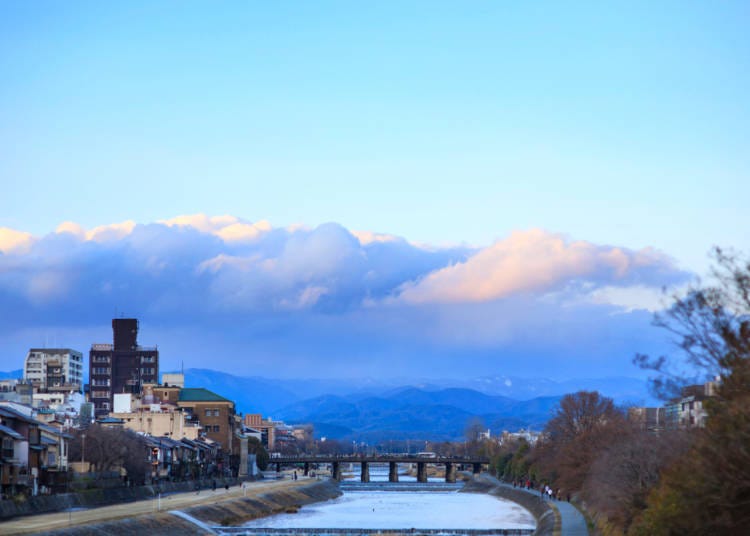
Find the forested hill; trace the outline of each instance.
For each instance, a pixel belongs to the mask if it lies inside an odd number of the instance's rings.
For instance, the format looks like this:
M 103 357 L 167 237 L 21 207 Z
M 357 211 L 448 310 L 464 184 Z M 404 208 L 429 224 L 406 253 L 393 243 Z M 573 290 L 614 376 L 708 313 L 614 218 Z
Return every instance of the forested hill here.
M 438 441 L 463 439 L 467 423 L 480 421 L 496 435 L 504 430 L 516 431 L 522 428 L 540 430 L 549 419 L 560 397 L 543 397 L 525 401 L 519 401 L 499 396 L 491 396 L 467 389 L 448 389 L 431 392 L 409 387 L 378 397 L 337 396 L 327 395 L 301 401 L 281 409 L 276 413 L 277 417 L 291 423 L 313 423 L 317 434 L 338 439 L 351 438 L 371 442 L 397 438 L 406 439 L 411 438 Z

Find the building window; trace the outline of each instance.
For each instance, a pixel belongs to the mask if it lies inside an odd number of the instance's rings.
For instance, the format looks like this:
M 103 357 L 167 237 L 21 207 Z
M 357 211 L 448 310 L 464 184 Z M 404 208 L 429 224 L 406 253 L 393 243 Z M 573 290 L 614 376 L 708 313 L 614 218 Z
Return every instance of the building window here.
M 220 427 L 219 425 L 215 425 L 213 428 L 214 432 L 218 433 L 219 431 L 220 433 Z

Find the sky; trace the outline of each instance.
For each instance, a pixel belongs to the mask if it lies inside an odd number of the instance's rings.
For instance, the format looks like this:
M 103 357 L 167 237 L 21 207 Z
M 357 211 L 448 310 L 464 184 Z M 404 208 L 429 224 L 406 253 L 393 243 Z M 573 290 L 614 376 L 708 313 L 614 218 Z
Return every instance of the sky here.
M 115 315 L 141 318 L 141 343 L 160 345 L 163 370 L 200 365 L 247 375 L 298 377 L 534 375 L 560 378 L 639 374 L 630 362 L 635 352 L 671 352 L 666 335 L 651 326 L 652 313 L 668 303 L 661 290 L 679 288 L 708 272 L 712 245 L 750 251 L 746 206 L 750 193 L 750 7 L 744 2 L 501 3 L 493 2 L 262 3 L 258 2 L 39 2 L 0 3 L 0 340 L 0 369 L 19 368 L 29 346 L 69 346 L 82 350 L 111 338 L 110 321 Z

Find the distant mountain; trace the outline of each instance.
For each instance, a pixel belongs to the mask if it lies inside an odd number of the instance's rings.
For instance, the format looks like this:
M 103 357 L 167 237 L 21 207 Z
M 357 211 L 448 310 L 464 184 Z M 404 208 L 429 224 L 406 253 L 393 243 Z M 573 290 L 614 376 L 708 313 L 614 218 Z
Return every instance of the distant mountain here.
M 244 413 L 260 413 L 266 416 L 273 415 L 274 410 L 300 400 L 296 394 L 286 389 L 276 381 L 255 377 L 241 377 L 222 372 L 206 369 L 186 369 L 185 374 L 185 387 L 203 387 L 235 402 L 238 411 Z
M 399 438 L 426 439 L 436 441 L 461 439 L 466 426 L 473 418 L 479 418 L 496 434 L 504 430 L 516 430 L 522 428 L 541 429 L 549 418 L 560 397 L 547 397 L 524 401 L 513 400 L 506 397 L 495 397 L 467 389 L 448 389 L 437 391 L 428 391 L 411 387 L 391 391 L 382 397 L 357 398 L 326 395 L 297 402 L 277 411 L 275 415 L 289 423 L 313 423 L 317 436 L 326 435 L 338 439 L 351 439 L 371 441 Z M 322 433 L 323 427 L 328 430 L 327 434 Z
M 532 379 L 500 376 L 463 380 L 439 380 L 421 381 L 357 379 L 351 380 L 294 380 L 244 377 L 207 369 L 186 369 L 185 374 L 187 387 L 204 387 L 234 401 L 240 413 L 255 413 L 292 423 L 312 423 L 318 436 L 369 441 L 396 438 L 408 438 L 438 440 L 462 438 L 467 422 L 473 418 L 479 418 L 495 433 L 523 428 L 542 429 L 562 395 L 580 390 L 596 390 L 620 403 L 634 402 L 642 405 L 654 402 L 647 394 L 646 381 L 630 378 L 612 378 L 557 381 L 541 378 Z
M 583 390 L 598 391 L 604 395 L 614 399 L 618 404 L 633 403 L 644 405 L 656 403 L 655 399 L 649 394 L 647 382 L 642 379 L 627 377 L 579 378 L 559 381 L 542 378 L 524 378 L 504 376 L 493 376 L 464 380 L 451 380 L 447 382 L 435 381 L 435 385 L 446 387 L 462 387 L 475 390 L 490 395 L 500 395 L 522 400 L 543 396 L 556 396 Z
M 0 371 L 0 379 L 19 379 L 23 377 L 23 369 L 17 369 L 19 370 L 5 371 Z

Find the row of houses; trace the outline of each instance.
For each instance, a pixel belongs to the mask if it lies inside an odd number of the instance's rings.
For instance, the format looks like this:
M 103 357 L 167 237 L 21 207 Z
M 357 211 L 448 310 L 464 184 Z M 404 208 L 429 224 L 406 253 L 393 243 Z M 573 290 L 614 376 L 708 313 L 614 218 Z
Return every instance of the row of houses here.
M 4 497 L 14 496 L 18 489 L 27 491 L 31 494 L 44 493 L 64 489 L 67 483 L 67 475 L 69 466 L 68 451 L 73 435 L 59 428 L 37 420 L 31 407 L 13 402 L 0 401 L 0 443 L 2 447 L 0 457 L 0 486 Z
M 23 379 L 0 380 L 0 487 L 5 498 L 20 493 L 32 495 L 65 490 L 72 472 L 87 472 L 95 468 L 90 461 L 69 459 L 69 445 L 88 433 L 90 442 L 97 427 L 131 430 L 139 437 L 137 451 L 148 468 L 146 479 L 177 479 L 213 476 L 246 476 L 255 471 L 252 438 L 259 440 L 270 450 L 276 442 L 277 424 L 258 415 L 241 416 L 237 413 L 234 402 L 205 388 L 185 387 L 183 374 L 163 374 L 159 383 L 158 352 L 156 347 L 141 347 L 137 340 L 139 325 L 137 319 L 113 319 L 113 344 L 93 344 L 89 355 L 90 385 L 83 385 L 83 353 L 67 348 L 30 348 L 24 363 Z
M 113 409 L 106 417 L 96 420 L 100 425 L 130 430 L 148 437 L 151 448 L 158 449 L 160 453 L 151 455 L 150 460 L 159 467 L 155 475 L 161 478 L 184 478 L 198 471 L 203 475 L 208 471 L 224 476 L 247 476 L 255 471 L 249 443 L 251 437 L 261 442 L 261 432 L 244 425 L 243 420 L 236 411 L 234 402 L 204 388 L 185 388 L 183 374 L 165 374 L 161 384 L 145 384 L 141 395 L 122 393 L 114 396 Z M 196 444 L 202 447 L 209 445 L 213 447 L 212 455 L 196 458 L 190 448 Z

